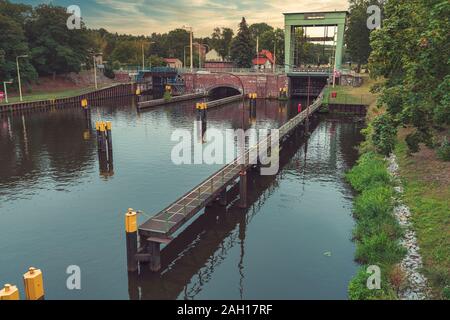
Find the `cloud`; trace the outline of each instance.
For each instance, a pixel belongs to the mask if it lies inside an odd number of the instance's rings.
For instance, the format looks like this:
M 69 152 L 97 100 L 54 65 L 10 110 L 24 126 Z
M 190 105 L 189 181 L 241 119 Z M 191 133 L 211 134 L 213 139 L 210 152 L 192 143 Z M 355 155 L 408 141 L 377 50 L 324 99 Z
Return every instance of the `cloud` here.
M 49 1 L 35 0 L 15 1 L 16 2 L 36 4 L 46 2 L 51 2 L 57 5 L 67 6 L 75 4 L 80 6 L 84 20 L 90 28 L 98 28 L 102 27 L 112 32 L 124 33 L 138 35 L 148 35 L 154 32 L 161 33 L 187 25 L 192 26 L 195 34 L 199 36 L 209 36 L 215 27 L 229 27 L 236 31 L 241 19 L 244 15 L 249 23 L 265 22 L 275 27 L 283 27 L 284 23 L 283 13 L 292 12 L 321 11 L 346 10 L 348 6 L 348 0 L 298 0 L 294 1 L 284 0 L 176 0 L 169 1 L 165 0 L 80 0 L 76 1 L 72 0 Z

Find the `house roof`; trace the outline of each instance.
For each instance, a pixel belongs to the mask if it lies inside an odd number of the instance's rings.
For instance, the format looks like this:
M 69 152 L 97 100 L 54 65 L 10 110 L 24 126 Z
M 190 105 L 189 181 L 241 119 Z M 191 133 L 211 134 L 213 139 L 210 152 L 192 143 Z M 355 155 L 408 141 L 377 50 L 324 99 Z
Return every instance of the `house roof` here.
M 272 54 L 269 50 L 261 50 L 258 55 L 258 57 L 253 59 L 252 61 L 253 65 L 264 65 L 268 61 L 272 64 L 274 64 L 274 58 Z
M 164 58 L 164 61 L 168 63 L 174 63 L 181 62 L 179 59 L 175 58 Z

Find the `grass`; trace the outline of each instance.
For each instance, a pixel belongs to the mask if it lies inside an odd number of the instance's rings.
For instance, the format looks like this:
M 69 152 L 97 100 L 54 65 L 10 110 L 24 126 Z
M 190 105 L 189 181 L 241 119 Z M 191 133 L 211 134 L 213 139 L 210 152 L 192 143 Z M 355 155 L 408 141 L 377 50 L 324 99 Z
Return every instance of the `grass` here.
M 403 183 L 405 191 L 404 196 L 404 201 L 410 208 L 413 213 L 413 226 L 417 234 L 421 254 L 423 259 L 424 267 L 423 272 L 429 279 L 435 298 L 440 299 L 450 299 L 450 188 L 448 181 L 435 178 L 432 177 L 437 174 L 440 178 L 444 173 L 440 170 L 448 170 L 448 167 L 438 168 L 436 171 L 437 165 L 426 166 L 423 159 L 417 156 L 408 156 L 406 143 L 399 142 L 395 152 L 398 157 L 400 168 L 400 173 Z
M 371 105 L 376 101 L 377 95 L 370 92 L 370 88 L 376 82 L 367 76 L 363 76 L 364 81 L 362 86 L 358 87 L 344 86 L 335 86 L 335 88 L 331 87 L 327 88 L 324 97 L 324 104 L 356 104 Z M 331 98 L 331 92 L 337 92 L 337 98 Z
M 402 230 L 393 214 L 394 202 L 394 191 L 390 176 L 386 169 L 387 165 L 383 158 L 373 152 L 369 152 L 362 155 L 357 164 L 347 175 L 348 180 L 356 191 L 360 192 L 354 202 L 354 216 L 356 220 L 356 226 L 353 233 L 357 245 L 355 256 L 356 261 L 363 264 L 358 273 L 350 283 L 348 290 L 350 299 L 358 300 L 383 299 L 397 299 L 397 293 L 403 281 L 392 281 L 391 279 L 402 278 L 397 267 L 405 253 L 405 249 L 398 243 L 402 235 Z M 370 275 L 366 271 L 371 264 L 380 267 L 382 279 L 380 290 L 368 290 L 367 285 L 367 280 Z
M 31 102 L 35 101 L 55 99 L 71 97 L 91 92 L 96 90 L 94 86 L 80 88 L 64 90 L 60 91 L 42 92 L 31 93 L 31 94 L 24 93 L 23 98 L 23 102 Z M 17 96 L 9 96 L 9 103 L 19 103 L 21 99 Z M 98 85 L 99 89 L 109 86 L 107 85 Z M 0 104 L 1 105 L 7 104 L 6 102 L 0 103 Z

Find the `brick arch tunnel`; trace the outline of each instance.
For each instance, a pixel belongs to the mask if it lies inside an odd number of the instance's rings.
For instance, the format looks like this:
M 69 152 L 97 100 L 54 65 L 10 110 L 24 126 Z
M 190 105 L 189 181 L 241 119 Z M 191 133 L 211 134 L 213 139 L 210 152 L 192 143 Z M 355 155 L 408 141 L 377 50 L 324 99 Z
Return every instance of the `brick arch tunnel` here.
M 216 85 L 211 87 L 207 89 L 207 93 L 210 98 L 214 100 L 220 99 L 232 96 L 241 94 L 242 92 L 242 88 L 237 87 L 233 85 L 229 85 L 219 84 L 221 85 Z

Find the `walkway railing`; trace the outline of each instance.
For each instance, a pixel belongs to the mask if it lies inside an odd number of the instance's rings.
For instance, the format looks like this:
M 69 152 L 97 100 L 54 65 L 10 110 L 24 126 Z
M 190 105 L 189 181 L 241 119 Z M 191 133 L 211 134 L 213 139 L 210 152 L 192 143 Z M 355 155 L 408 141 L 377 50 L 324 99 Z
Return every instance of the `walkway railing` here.
M 243 169 L 247 170 L 250 166 L 257 163 L 258 152 L 263 144 L 265 146 L 271 145 L 272 136 L 269 135 L 257 144 L 252 146 L 242 155 L 238 157 L 231 163 L 227 165 L 209 177 L 197 186 L 163 210 L 145 222 L 139 227 L 139 231 L 144 233 L 148 236 L 170 241 L 170 236 L 175 232 L 187 221 L 206 205 L 215 199 L 224 190 L 238 178 Z M 325 88 L 313 103 L 313 104 L 279 128 L 279 140 L 287 135 L 302 122 L 306 119 L 322 105 Z

